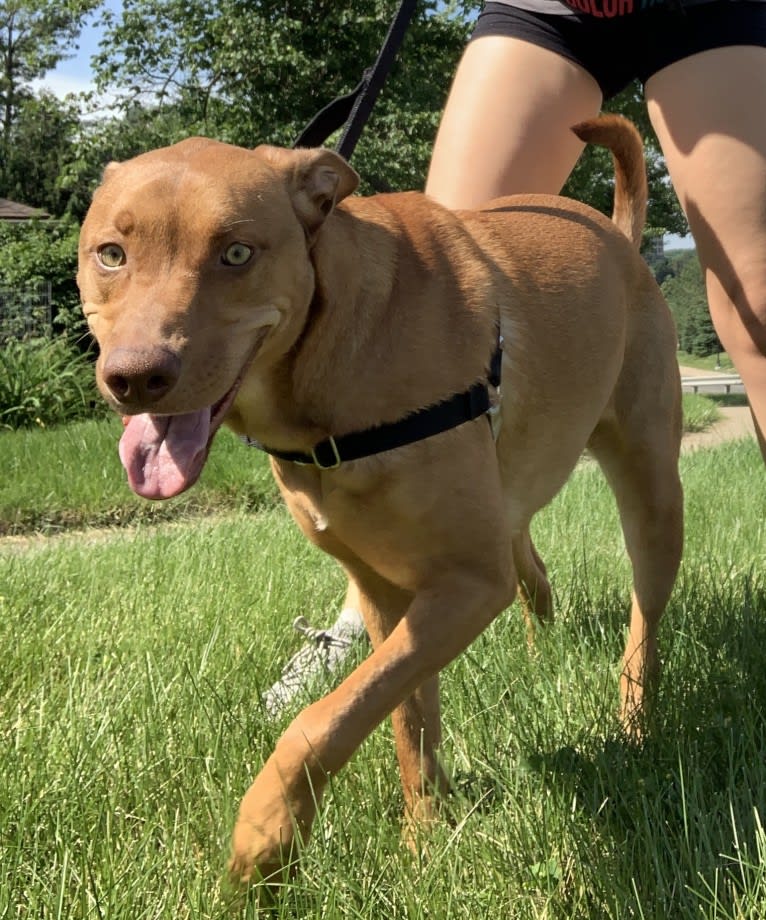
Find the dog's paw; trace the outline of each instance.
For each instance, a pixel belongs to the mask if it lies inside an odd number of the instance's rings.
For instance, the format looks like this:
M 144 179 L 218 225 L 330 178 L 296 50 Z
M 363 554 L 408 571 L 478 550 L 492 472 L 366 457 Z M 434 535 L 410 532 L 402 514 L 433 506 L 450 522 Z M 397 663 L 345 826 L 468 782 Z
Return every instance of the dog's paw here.
M 443 818 L 440 807 L 442 803 L 439 797 L 435 795 L 424 795 L 419 797 L 404 811 L 401 830 L 401 841 L 413 856 L 420 858 L 428 858 L 431 840 L 431 835 L 434 828 Z
M 245 819 L 239 818 L 235 826 L 232 837 L 231 855 L 228 866 L 229 881 L 234 888 L 243 888 L 252 884 L 264 882 L 271 887 L 283 881 L 286 873 L 295 864 L 295 835 L 290 826 L 280 826 L 276 833 L 269 832 Z
M 627 740 L 637 744 L 643 741 L 649 730 L 656 711 L 656 699 L 659 685 L 660 669 L 656 661 L 649 661 L 641 669 L 625 667 L 621 676 L 621 702 L 620 717 Z
M 229 874 L 231 881 L 242 887 L 257 882 L 280 883 L 285 869 L 294 868 L 299 852 L 309 835 L 320 793 L 312 788 L 304 771 L 291 776 L 291 782 L 286 782 L 286 769 L 277 767 L 277 757 L 272 755 L 243 798 L 233 833 Z
M 248 791 L 241 804 L 238 818 L 233 831 L 229 867 L 229 876 L 232 883 L 240 887 L 263 881 L 271 886 L 281 882 L 287 870 L 294 869 L 299 849 L 309 831 L 291 812 L 281 792 L 269 792 L 259 789 L 259 776 Z

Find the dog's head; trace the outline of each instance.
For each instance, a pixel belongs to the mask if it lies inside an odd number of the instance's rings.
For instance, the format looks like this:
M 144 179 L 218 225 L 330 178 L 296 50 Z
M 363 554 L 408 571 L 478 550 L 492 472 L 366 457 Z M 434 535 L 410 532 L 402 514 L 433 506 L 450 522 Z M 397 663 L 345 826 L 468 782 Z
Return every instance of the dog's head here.
M 132 487 L 147 497 L 164 498 L 184 490 L 198 478 L 215 431 L 232 406 L 244 376 L 284 356 L 300 334 L 314 290 L 314 275 L 309 251 L 314 238 L 337 202 L 355 190 L 359 177 L 341 157 L 329 150 L 287 150 L 265 146 L 250 150 L 195 137 L 108 167 L 81 229 L 77 280 L 89 326 L 100 347 L 96 371 L 99 390 L 116 411 L 129 418 L 120 451 Z

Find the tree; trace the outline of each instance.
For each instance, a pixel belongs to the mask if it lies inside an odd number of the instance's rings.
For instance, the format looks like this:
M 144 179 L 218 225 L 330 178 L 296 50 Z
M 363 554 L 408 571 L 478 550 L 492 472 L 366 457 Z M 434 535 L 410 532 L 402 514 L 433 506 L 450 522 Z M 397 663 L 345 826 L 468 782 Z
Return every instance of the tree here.
M 25 96 L 19 104 L 10 134 L 10 142 L 4 162 L 3 196 L 42 208 L 54 215 L 62 215 L 67 208 L 69 194 L 60 177 L 75 156 L 75 141 L 80 129 L 79 110 L 73 102 L 62 102 L 50 93 L 44 92 L 36 96 Z
M 398 0 L 214 0 L 124 0 L 122 13 L 104 13 L 104 36 L 94 65 L 99 88 L 118 94 L 123 111 L 146 125 L 145 141 L 170 143 L 195 132 L 246 146 L 267 142 L 289 146 L 315 113 L 335 97 L 351 90 L 378 53 Z M 422 188 L 438 124 L 451 81 L 471 27 L 476 4 L 459 0 L 449 3 L 421 0 L 397 60 L 354 154 L 353 164 L 363 177 L 362 192 Z M 651 191 L 648 221 L 651 235 L 686 231 L 686 223 L 667 178 L 663 161 L 638 88 L 635 83 L 608 106 L 633 118 L 645 138 Z M 608 151 L 588 147 L 564 192 L 610 214 L 614 172 Z M 130 147 L 129 136 L 140 145 L 142 140 L 127 123 L 117 146 Z
M 102 0 L 68 0 L 64 3 L 53 0 L 0 0 L 0 194 L 6 191 L 9 181 L 10 161 L 14 144 L 14 127 L 22 107 L 32 96 L 29 86 L 32 80 L 43 75 L 68 55 L 79 34 L 86 17 Z
M 219 0 L 213 5 L 197 0 L 126 0 L 121 16 L 105 16 L 105 34 L 94 66 L 99 87 L 120 92 L 123 109 L 146 104 L 159 116 L 175 109 L 188 133 L 206 134 L 247 147 L 264 142 L 289 145 L 320 108 L 358 83 L 363 70 L 374 61 L 397 5 L 396 0 L 306 0 L 299 2 L 263 0 Z M 465 16 L 433 0 L 422 0 L 396 63 L 366 129 L 354 162 L 366 181 L 366 190 L 420 186 L 451 77 L 469 31 Z
M 709 311 L 701 269 L 695 253 L 685 251 L 673 260 L 673 273 L 667 276 L 661 287 L 675 320 L 679 347 L 682 351 L 702 357 L 724 350 L 713 327 Z

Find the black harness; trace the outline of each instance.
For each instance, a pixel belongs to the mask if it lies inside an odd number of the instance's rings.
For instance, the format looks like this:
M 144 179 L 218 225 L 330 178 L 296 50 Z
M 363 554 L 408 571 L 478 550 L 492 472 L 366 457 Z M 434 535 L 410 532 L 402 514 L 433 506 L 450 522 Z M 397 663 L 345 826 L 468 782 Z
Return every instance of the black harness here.
M 256 447 L 281 460 L 306 465 L 312 465 L 323 470 L 337 469 L 343 462 L 360 459 L 408 445 L 444 432 L 486 414 L 491 421 L 489 414 L 492 407 L 489 386 L 494 387 L 499 392 L 502 355 L 502 342 L 500 338 L 490 366 L 487 382 L 479 381 L 467 390 L 428 407 L 412 412 L 396 422 L 384 424 L 337 437 L 329 437 L 316 444 L 309 453 L 274 449 L 246 437 L 242 438 L 248 446 Z
M 493 428 L 493 401 L 490 394 L 491 386 L 499 396 L 502 355 L 502 338 L 498 331 L 498 343 L 490 362 L 486 381 L 476 382 L 465 391 L 451 396 L 435 404 L 412 412 L 396 422 L 374 426 L 364 430 L 322 440 L 308 452 L 277 450 L 245 436 L 243 442 L 281 460 L 328 470 L 336 469 L 344 462 L 360 459 L 408 445 L 444 432 L 486 414 Z M 416 0 L 401 0 L 400 4 L 374 65 L 366 70 L 358 86 L 350 93 L 336 99 L 320 111 L 304 129 L 294 143 L 294 147 L 320 147 L 333 132 L 346 125 L 335 150 L 345 158 L 349 159 L 387 76 L 417 5 Z

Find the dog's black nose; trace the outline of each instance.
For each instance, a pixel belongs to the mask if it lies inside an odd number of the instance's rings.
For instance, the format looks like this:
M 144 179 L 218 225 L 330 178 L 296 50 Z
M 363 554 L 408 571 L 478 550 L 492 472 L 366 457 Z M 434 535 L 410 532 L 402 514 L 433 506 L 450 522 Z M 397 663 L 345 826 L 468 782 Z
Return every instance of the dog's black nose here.
M 164 349 L 136 350 L 125 348 L 116 348 L 109 353 L 104 362 L 102 369 L 103 382 L 112 395 L 121 405 L 134 407 L 147 408 L 156 403 L 174 387 L 178 380 L 180 372 L 180 360 L 175 354 Z

